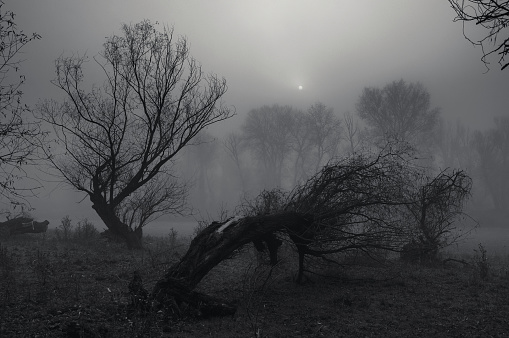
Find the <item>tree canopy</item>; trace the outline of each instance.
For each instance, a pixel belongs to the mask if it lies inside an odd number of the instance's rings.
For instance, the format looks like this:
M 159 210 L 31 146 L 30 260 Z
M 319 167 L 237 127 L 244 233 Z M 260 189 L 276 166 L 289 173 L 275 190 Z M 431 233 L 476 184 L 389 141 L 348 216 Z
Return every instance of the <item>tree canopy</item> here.
M 177 154 L 201 131 L 208 126 L 231 117 L 233 112 L 219 101 L 227 90 L 226 81 L 214 75 L 205 75 L 196 60 L 190 56 L 187 40 L 183 37 L 175 38 L 172 29 L 165 27 L 160 32 L 149 20 L 134 24 L 121 26 L 123 35 L 108 38 L 100 55 L 94 58 L 106 77 L 103 86 L 94 86 L 88 91 L 84 89 L 84 76 L 83 67 L 87 57 L 76 55 L 59 58 L 56 62 L 56 79 L 52 82 L 65 93 L 67 98 L 64 102 L 46 101 L 39 105 L 40 118 L 54 127 L 57 145 L 49 158 L 52 166 L 57 170 L 65 182 L 89 196 L 94 209 L 110 230 L 125 239 L 130 247 L 140 247 L 141 229 L 148 221 L 161 214 L 181 211 L 185 203 L 186 187 L 177 181 L 172 169 L 172 162 Z
M 403 142 L 409 143 L 413 145 L 429 143 L 433 139 L 432 134 L 438 123 L 439 108 L 431 108 L 430 95 L 426 89 L 419 83 L 407 83 L 403 80 L 398 80 L 390 83 L 382 88 L 370 87 L 364 88 L 357 104 L 357 110 L 359 117 L 367 123 L 375 140 L 379 140 Z

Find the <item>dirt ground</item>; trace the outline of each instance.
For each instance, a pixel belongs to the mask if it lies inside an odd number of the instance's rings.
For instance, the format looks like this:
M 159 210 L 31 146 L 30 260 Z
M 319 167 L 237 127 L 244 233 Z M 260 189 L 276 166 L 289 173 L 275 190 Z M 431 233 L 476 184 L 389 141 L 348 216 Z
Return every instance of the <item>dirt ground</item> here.
M 353 257 L 343 258 L 341 266 L 326 265 L 318 261 L 308 261 L 308 281 L 303 285 L 296 285 L 293 280 L 296 269 L 294 256 L 289 247 L 285 249 L 280 264 L 273 269 L 266 265 L 259 265 L 256 255 L 248 248 L 214 269 L 198 286 L 201 291 L 236 302 L 239 308 L 233 317 L 215 318 L 199 318 L 197 312 L 189 311 L 182 318 L 161 310 L 148 312 L 134 305 L 127 287 L 136 269 L 140 272 L 145 287 L 148 291 L 168 266 L 184 252 L 186 243 L 171 237 L 146 239 L 144 251 L 128 251 L 120 244 L 107 243 L 99 239 L 61 241 L 48 234 L 15 236 L 0 244 L 0 337 L 288 337 L 509 337 L 509 257 L 491 257 L 486 261 L 471 255 L 456 257 L 468 263 L 449 262 L 445 265 L 426 267 L 401 263 L 397 260 L 389 260 L 382 264 Z

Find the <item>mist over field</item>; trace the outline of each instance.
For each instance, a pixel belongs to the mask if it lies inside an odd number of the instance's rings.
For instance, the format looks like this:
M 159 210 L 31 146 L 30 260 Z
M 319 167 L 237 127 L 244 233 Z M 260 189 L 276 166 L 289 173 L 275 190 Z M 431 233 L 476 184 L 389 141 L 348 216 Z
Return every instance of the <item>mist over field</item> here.
M 509 104 L 509 1 L 481 0 L 349 0 L 202 0 L 188 1 L 166 0 L 0 0 L 0 323 L 0 337 L 210 337 L 506 337 L 509 324 Z
M 26 77 L 23 100 L 34 110 L 42 100 L 64 101 L 65 94 L 50 82 L 55 79 L 55 60 L 61 56 L 86 55 L 89 60 L 83 65 L 87 88 L 104 83 L 105 77 L 96 61 L 108 36 L 119 34 L 122 23 L 132 24 L 147 18 L 160 28 L 173 27 L 175 37 L 182 35 L 187 38 L 191 56 L 197 60 L 206 74 L 213 73 L 226 80 L 228 90 L 220 101 L 235 112 L 235 116 L 210 126 L 175 158 L 175 175 L 190 186 L 188 201 L 193 212 L 185 217 L 165 216 L 144 227 L 145 233 L 163 234 L 173 228 L 184 234 L 192 234 L 196 220 L 216 220 L 223 209 L 233 216 L 237 206 L 265 189 L 280 188 L 288 190 L 307 179 L 331 159 L 340 158 L 365 148 L 365 143 L 376 138 L 374 125 L 359 107 L 366 89 L 381 90 L 392 84 L 403 83 L 402 90 L 420 87 L 426 104 L 425 111 L 435 113 L 436 123 L 427 130 L 409 130 L 399 136 L 414 145 L 423 161 L 435 172 L 448 168 L 463 169 L 473 180 L 472 195 L 464 210 L 498 234 L 507 234 L 507 212 L 509 193 L 507 163 L 509 143 L 509 99 L 506 82 L 507 72 L 500 71 L 496 59 L 490 60 L 489 71 L 481 60 L 482 52 L 463 37 L 462 24 L 453 22 L 455 14 L 447 1 L 437 0 L 423 2 L 393 1 L 378 2 L 325 1 L 313 4 L 303 1 L 153 1 L 149 2 L 123 1 L 76 1 L 58 0 L 36 1 L 7 1 L 5 8 L 16 12 L 16 23 L 27 33 L 37 32 L 42 38 L 31 43 L 23 50 L 21 71 Z M 28 172 L 36 176 L 42 186 L 37 198 L 29 198 L 35 219 L 50 219 L 50 227 L 56 227 L 66 214 L 76 221 L 88 217 L 100 229 L 105 227 L 92 208 L 87 196 L 31 167 Z M 465 32 L 477 37 L 477 28 L 468 26 Z M 298 142 L 314 136 L 305 147 Z

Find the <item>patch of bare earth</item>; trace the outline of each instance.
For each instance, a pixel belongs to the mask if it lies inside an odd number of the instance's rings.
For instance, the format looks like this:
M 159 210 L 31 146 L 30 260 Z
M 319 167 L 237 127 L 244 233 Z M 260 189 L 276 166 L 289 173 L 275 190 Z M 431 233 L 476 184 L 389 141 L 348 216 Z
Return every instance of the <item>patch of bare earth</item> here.
M 216 267 L 198 286 L 201 291 L 237 302 L 239 311 L 232 317 L 216 318 L 200 318 L 197 311 L 188 310 L 183 318 L 164 311 L 147 311 L 134 305 L 127 288 L 135 270 L 140 271 L 145 288 L 149 290 L 171 262 L 176 260 L 182 251 L 171 245 L 160 242 L 147 245 L 148 251 L 131 252 L 118 245 L 104 244 L 64 243 L 35 236 L 27 236 L 23 239 L 10 240 L 1 244 L 0 261 L 0 337 L 196 337 L 205 336 L 228 337 L 468 337 L 509 336 L 509 289 L 508 260 L 501 261 L 499 267 L 492 267 L 490 276 L 485 280 L 480 278 L 474 265 L 465 266 L 453 263 L 438 267 L 422 267 L 393 261 L 383 265 L 370 265 L 333 267 L 317 263 L 308 266 L 320 275 L 307 273 L 309 280 L 302 286 L 292 282 L 296 268 L 292 254 L 288 251 L 278 266 L 273 269 L 265 265 L 260 266 L 251 250 L 246 250 Z

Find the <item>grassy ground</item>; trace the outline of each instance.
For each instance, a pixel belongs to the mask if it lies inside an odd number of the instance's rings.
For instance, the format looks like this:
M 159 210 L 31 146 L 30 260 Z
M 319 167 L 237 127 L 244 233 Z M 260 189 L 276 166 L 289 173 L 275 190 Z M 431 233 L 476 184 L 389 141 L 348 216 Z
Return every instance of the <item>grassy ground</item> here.
M 203 319 L 190 316 L 178 318 L 161 311 L 147 314 L 133 305 L 127 288 L 135 270 L 140 271 L 145 286 L 149 291 L 170 263 L 176 261 L 185 250 L 186 242 L 173 236 L 146 238 L 144 251 L 127 251 L 122 244 L 107 243 L 97 238 L 74 240 L 57 239 L 52 232 L 44 235 L 27 235 L 12 237 L 0 244 L 0 337 L 278 337 L 427 337 L 431 336 L 470 337 L 509 336 L 509 256 L 491 256 L 480 251 L 454 257 L 467 261 L 468 265 L 451 261 L 446 266 L 424 267 L 404 264 L 396 260 L 375 264 L 359 257 L 344 258 L 342 266 L 325 265 L 319 261 L 309 262 L 309 269 L 320 274 L 308 274 L 310 281 L 303 285 L 294 284 L 295 260 L 289 247 L 284 248 L 281 262 L 275 269 L 259 264 L 252 249 L 247 249 L 216 267 L 199 285 L 201 291 L 237 302 L 239 311 L 232 317 Z

